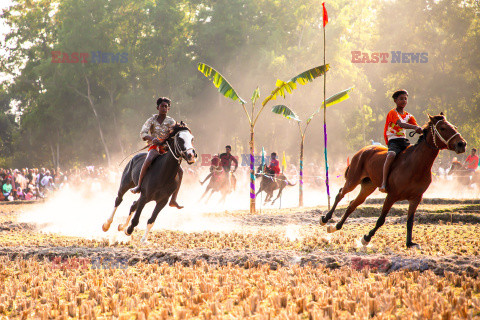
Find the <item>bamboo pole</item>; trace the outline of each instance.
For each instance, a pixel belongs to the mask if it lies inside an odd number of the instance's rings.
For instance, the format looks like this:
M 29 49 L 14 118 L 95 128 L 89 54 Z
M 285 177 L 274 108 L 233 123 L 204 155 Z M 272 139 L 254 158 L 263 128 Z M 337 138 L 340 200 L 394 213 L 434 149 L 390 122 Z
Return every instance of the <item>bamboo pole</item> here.
M 325 71 L 324 78 L 324 86 L 323 90 L 324 96 L 323 109 L 324 107 L 324 152 L 325 158 L 326 180 L 326 185 L 328 201 L 328 210 L 330 210 L 330 197 L 329 184 L 328 167 L 327 146 L 327 138 L 326 117 L 326 73 Z M 324 65 L 326 65 L 326 42 L 325 23 L 323 29 L 324 51 Z
M 255 213 L 255 179 L 254 164 L 255 160 L 254 155 L 254 126 L 251 122 L 250 129 L 250 213 Z

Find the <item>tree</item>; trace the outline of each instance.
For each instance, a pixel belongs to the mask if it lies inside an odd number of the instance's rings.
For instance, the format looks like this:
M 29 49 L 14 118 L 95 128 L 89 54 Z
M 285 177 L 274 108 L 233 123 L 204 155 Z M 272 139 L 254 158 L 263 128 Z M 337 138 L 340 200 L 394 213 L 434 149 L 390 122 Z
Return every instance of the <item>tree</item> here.
M 284 105 L 277 105 L 273 107 L 271 111 L 276 114 L 282 115 L 283 117 L 297 121 L 300 138 L 299 170 L 299 206 L 302 207 L 303 205 L 303 180 L 304 146 L 305 137 L 308 126 L 316 114 L 319 113 L 322 108 L 324 108 L 324 104 L 322 103 L 321 107 L 316 110 L 309 118 L 307 118 L 303 131 L 300 124 L 301 120 L 298 117 L 293 110 Z M 348 88 L 328 98 L 325 102 L 327 107 L 333 105 L 349 98 L 349 92 L 354 88 Z
M 305 71 L 287 81 L 277 80 L 276 87 L 266 99 L 262 103 L 260 110 L 255 110 L 255 105 L 260 96 L 260 92 L 258 87 L 253 93 L 251 99 L 251 112 L 249 113 L 245 107 L 246 101 L 238 96 L 236 92 L 224 77 L 217 71 L 211 67 L 202 63 L 198 63 L 198 70 L 211 80 L 220 93 L 224 96 L 240 103 L 244 110 L 248 120 L 250 129 L 250 207 L 250 213 L 255 213 L 255 179 L 254 164 L 255 160 L 254 151 L 254 129 L 257 122 L 258 118 L 266 105 L 269 101 L 274 100 L 279 96 L 285 97 L 285 93 L 291 93 L 297 87 L 297 83 L 304 85 L 327 72 L 330 65 L 323 65 Z

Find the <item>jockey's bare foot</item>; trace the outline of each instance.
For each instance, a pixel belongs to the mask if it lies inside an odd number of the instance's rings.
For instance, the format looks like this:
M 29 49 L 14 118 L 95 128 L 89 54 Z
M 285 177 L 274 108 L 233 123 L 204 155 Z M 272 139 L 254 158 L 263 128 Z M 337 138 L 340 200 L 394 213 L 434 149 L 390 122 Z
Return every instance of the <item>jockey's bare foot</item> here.
M 140 193 L 141 190 L 140 185 L 137 185 L 137 186 L 129 190 L 133 193 L 136 194 Z
M 178 208 L 176 209 L 181 209 L 185 207 L 179 205 L 176 201 L 177 200 L 171 200 L 169 204 L 169 206 L 174 207 Z
M 386 186 L 384 185 L 382 185 L 379 189 L 380 192 L 387 193 Z

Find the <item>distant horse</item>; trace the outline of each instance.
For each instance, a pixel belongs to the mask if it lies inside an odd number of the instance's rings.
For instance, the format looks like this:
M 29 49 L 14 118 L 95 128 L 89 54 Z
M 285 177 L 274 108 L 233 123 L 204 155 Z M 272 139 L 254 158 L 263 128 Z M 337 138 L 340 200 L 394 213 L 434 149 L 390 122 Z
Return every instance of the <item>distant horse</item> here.
M 229 172 L 225 172 L 222 166 L 218 166 L 213 169 L 211 178 L 205 190 L 200 199 L 201 200 L 208 194 L 206 201 L 207 202 L 209 201 L 211 196 L 216 192 L 220 192 L 221 196 L 219 202 L 225 202 L 227 195 L 235 190 L 236 184 L 236 178 L 234 174 Z M 230 178 L 230 181 L 226 180 Z
M 119 231 L 125 230 L 126 235 L 131 235 L 135 227 L 138 225 L 140 216 L 145 204 L 151 201 L 155 201 L 156 205 L 148 222 L 146 231 L 142 239 L 143 242 L 147 240 L 147 236 L 155 221 L 158 214 L 163 208 L 172 194 L 177 189 L 179 182 L 178 172 L 181 170 L 180 164 L 183 158 L 188 164 L 192 164 L 196 161 L 197 155 L 192 144 L 193 136 L 188 128 L 182 124 L 176 124 L 166 141 L 168 148 L 168 152 L 155 158 L 151 164 L 143 180 L 139 199 L 131 206 L 129 215 L 125 223 L 118 226 Z M 138 182 L 140 171 L 145 158 L 147 154 L 143 153 L 137 155 L 131 159 L 124 169 L 113 212 L 107 221 L 102 226 L 103 231 L 107 231 L 112 223 L 116 211 L 123 199 L 123 195 L 131 188 L 135 186 Z M 133 215 L 135 210 L 135 214 L 129 227 L 125 229 Z
M 480 174 L 469 170 L 464 167 L 461 162 L 457 161 L 453 161 L 450 168 L 448 170 L 448 175 L 451 175 L 462 185 L 470 187 L 472 184 L 476 184 L 478 188 L 479 185 L 480 187 Z
M 429 121 L 423 128 L 423 132 L 416 145 L 410 146 L 405 150 L 397 155 L 389 173 L 387 187 L 387 195 L 380 215 L 374 228 L 366 235 L 362 236 L 362 244 L 367 245 L 378 229 L 384 224 L 386 216 L 395 202 L 402 200 L 409 200 L 409 206 L 407 220 L 407 228 L 406 247 L 412 247 L 418 245 L 412 241 L 412 233 L 415 213 L 424 193 L 432 181 L 431 168 L 440 150 L 445 149 L 454 151 L 458 154 L 465 152 L 466 142 L 454 126 L 447 121 L 441 112 L 438 116 L 429 116 Z M 351 163 L 347 168 L 345 174 L 346 182 L 340 190 L 330 211 L 320 219 L 320 224 L 325 225 L 332 217 L 338 203 L 346 194 L 355 189 L 357 185 L 361 184 L 361 189 L 358 195 L 349 205 L 341 220 L 334 226 L 328 226 L 327 231 L 331 233 L 341 229 L 348 216 L 382 183 L 383 165 L 386 158 L 387 148 L 379 146 L 366 146 L 353 156 Z
M 257 170 L 256 177 L 261 177 L 260 187 L 256 194 L 257 197 L 263 190 L 267 195 L 264 204 L 266 204 L 271 200 L 273 196 L 273 192 L 278 189 L 279 189 L 277 196 L 271 203 L 273 205 L 277 199 L 282 195 L 283 189 L 287 186 L 293 186 L 297 183 L 290 183 L 283 173 L 279 174 L 276 179 L 274 173 L 270 172 L 265 164 L 262 171 L 262 165 Z

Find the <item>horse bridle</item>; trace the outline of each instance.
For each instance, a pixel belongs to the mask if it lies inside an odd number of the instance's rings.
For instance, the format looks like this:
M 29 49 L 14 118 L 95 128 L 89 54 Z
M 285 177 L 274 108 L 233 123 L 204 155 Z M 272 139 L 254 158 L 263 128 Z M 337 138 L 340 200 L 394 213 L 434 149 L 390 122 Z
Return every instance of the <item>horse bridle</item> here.
M 186 153 L 191 150 L 194 150 L 194 148 L 192 147 L 185 150 L 182 150 L 179 145 L 178 140 L 178 134 L 182 131 L 180 131 L 176 133 L 174 137 L 174 141 L 173 150 L 168 141 L 168 139 L 166 142 L 169 148 L 170 153 L 171 152 L 173 157 L 180 163 L 182 161 L 182 157 L 186 159 Z M 177 152 L 178 156 L 176 154 Z
M 455 137 L 461 133 L 458 132 L 454 134 L 447 140 L 444 139 L 441 135 L 437 128 L 437 125 L 441 122 L 445 122 L 449 125 L 453 127 L 447 120 L 443 119 L 438 121 L 437 122 L 434 126 L 433 124 L 430 125 L 432 133 L 432 137 L 435 147 L 440 150 L 440 149 L 438 146 L 436 141 L 436 137 L 437 137 L 446 145 L 446 149 L 449 149 L 449 142 Z

